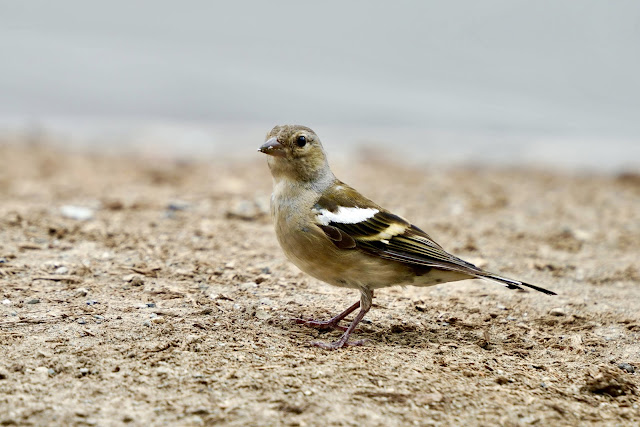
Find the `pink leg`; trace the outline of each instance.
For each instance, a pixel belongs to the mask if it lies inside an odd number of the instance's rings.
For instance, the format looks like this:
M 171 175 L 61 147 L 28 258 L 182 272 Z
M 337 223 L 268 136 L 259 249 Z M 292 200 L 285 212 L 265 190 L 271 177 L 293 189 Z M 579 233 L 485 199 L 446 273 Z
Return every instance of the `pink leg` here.
M 293 319 L 296 323 L 322 330 L 339 329 L 346 331 L 348 329 L 337 324 L 348 315 L 355 310 L 360 306 L 360 302 L 357 302 L 351 306 L 341 313 L 329 320 L 325 321 L 297 319 Z
M 314 342 L 310 344 L 326 349 L 331 350 L 338 349 L 347 346 L 357 346 L 365 344 L 365 340 L 360 340 L 349 342 L 348 340 L 351 334 L 359 323 L 370 309 L 372 304 L 373 295 L 373 291 L 366 288 L 360 291 L 362 292 L 360 305 L 361 309 L 356 316 L 340 339 L 337 341 L 332 343 Z M 350 308 L 352 312 L 357 306 L 355 305 Z

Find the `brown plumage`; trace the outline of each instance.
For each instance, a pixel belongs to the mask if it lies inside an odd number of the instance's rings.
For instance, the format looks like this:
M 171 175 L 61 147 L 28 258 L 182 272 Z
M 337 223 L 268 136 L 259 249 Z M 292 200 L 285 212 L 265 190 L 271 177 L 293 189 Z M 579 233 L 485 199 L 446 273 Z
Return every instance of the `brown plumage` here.
M 329 321 L 299 321 L 309 326 L 320 328 L 339 328 L 338 323 L 360 306 L 360 310 L 339 341 L 332 343 L 313 343 L 323 348 L 334 349 L 349 345 L 360 345 L 363 341 L 349 341 L 349 336 L 370 308 L 374 289 L 397 285 L 427 286 L 472 278 L 484 278 L 494 280 L 512 289 L 531 288 L 552 296 L 554 292 L 520 281 L 511 279 L 486 271 L 447 252 L 422 230 L 400 217 L 389 212 L 337 179 L 330 170 L 325 153 L 318 137 L 311 129 L 301 126 L 286 125 L 273 127 L 259 151 L 269 155 L 268 162 L 274 181 L 271 207 L 277 238 L 286 256 L 304 272 L 332 285 L 358 289 L 362 300 Z

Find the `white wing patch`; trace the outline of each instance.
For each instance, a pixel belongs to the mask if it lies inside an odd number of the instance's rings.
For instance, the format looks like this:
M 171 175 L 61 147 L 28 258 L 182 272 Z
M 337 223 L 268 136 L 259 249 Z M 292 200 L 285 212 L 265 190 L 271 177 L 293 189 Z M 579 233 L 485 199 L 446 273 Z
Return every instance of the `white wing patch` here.
M 319 210 L 317 218 L 322 225 L 327 225 L 332 222 L 346 224 L 354 224 L 365 221 L 379 212 L 379 210 L 371 208 L 343 207 L 341 205 L 335 213 L 325 209 Z

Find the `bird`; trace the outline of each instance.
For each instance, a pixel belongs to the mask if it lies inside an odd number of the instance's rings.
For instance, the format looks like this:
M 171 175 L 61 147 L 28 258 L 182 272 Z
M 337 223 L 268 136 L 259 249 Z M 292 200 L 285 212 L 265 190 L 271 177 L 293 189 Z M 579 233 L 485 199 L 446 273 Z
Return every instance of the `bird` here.
M 397 285 L 430 286 L 442 283 L 477 278 L 493 280 L 511 289 L 530 288 L 548 295 L 556 293 L 538 286 L 492 273 L 448 253 L 425 232 L 402 217 L 394 214 L 362 195 L 355 189 L 336 178 L 330 168 L 325 151 L 318 136 L 312 129 L 299 125 L 279 125 L 270 130 L 258 151 L 268 155 L 267 161 L 273 180 L 273 189 L 270 206 L 277 239 L 286 257 L 302 271 L 330 285 L 359 290 L 361 300 L 327 321 L 296 319 L 297 323 L 323 330 L 340 329 L 345 332 L 335 343 L 312 342 L 311 345 L 330 350 L 365 344 L 365 340 L 350 340 L 351 335 L 372 306 L 374 290 Z M 347 328 L 338 324 L 359 307 L 358 312 Z

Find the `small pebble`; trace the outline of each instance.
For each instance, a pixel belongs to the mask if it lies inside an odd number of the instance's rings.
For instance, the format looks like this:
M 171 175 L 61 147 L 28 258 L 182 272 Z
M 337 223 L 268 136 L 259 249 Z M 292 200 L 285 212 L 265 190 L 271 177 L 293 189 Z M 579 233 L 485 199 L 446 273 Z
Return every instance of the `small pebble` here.
M 11 305 L 11 301 L 8 299 L 4 299 L 3 301 L 2 299 L 2 304 L 5 305 Z
M 0 264 L 2 264 L 7 263 L 7 259 L 2 257 L 1 259 L 0 257 Z
M 87 295 L 88 294 L 88 290 L 85 288 L 79 288 L 75 290 L 75 292 L 76 296 L 81 297 L 83 297 Z
M 38 304 L 40 303 L 40 299 L 35 298 L 33 299 L 32 299 L 28 301 L 27 300 L 27 304 Z
M 163 214 L 163 218 L 171 219 L 175 219 L 176 217 L 176 211 L 172 210 L 165 210 Z
M 257 288 L 258 285 L 254 282 L 244 282 L 246 283 L 239 284 L 238 287 L 242 290 L 246 290 L 254 288 Z
M 629 373 L 635 373 L 636 369 L 634 366 L 628 363 L 620 363 L 617 365 L 620 369 L 624 370 Z
M 59 267 L 54 271 L 54 274 L 63 275 L 67 274 L 69 273 L 69 269 L 67 267 L 63 266 Z
M 77 318 L 77 323 L 83 325 L 87 323 L 85 319 L 83 318 L 79 318 L 78 320 Z
M 36 356 L 42 358 L 47 358 L 51 357 L 51 354 L 42 350 L 38 350 L 36 353 Z
M 150 327 L 151 326 L 151 322 L 149 320 L 145 320 L 143 323 L 143 327 L 144 326 Z
M 146 307 L 149 308 L 155 308 L 156 306 L 156 304 L 154 303 L 146 303 Z
M 81 221 L 85 221 L 93 218 L 94 214 L 93 210 L 89 208 L 78 206 L 69 205 L 65 205 L 60 208 L 61 215 L 64 217 Z
M 85 303 L 90 306 L 98 304 L 101 304 L 96 300 L 89 300 Z
M 550 310 L 549 314 L 552 316 L 564 316 L 566 315 L 566 311 L 562 308 L 554 308 Z
M 508 378 L 503 376 L 498 376 L 500 377 L 497 377 L 495 381 L 496 381 L 497 384 L 502 385 L 509 383 L 509 379 Z
M 255 314 L 256 318 L 263 320 L 271 319 L 272 315 L 266 311 L 262 309 L 258 309 Z
M 81 368 L 80 367 L 79 372 L 82 376 L 89 374 L 89 369 L 87 368 Z
M 257 284 L 260 284 L 268 280 L 269 280 L 269 276 L 265 274 L 261 274 L 254 278 L 254 282 Z
M 190 425 L 194 425 L 201 426 L 205 425 L 204 421 L 200 416 L 196 415 L 189 417 L 188 419 L 188 424 Z
M 246 200 L 242 200 L 235 203 L 227 210 L 226 214 L 227 218 L 234 218 L 249 221 L 257 219 L 260 216 L 264 214 L 263 209 L 254 202 Z
M 256 206 L 262 214 L 267 215 L 270 213 L 270 197 L 263 196 L 261 197 L 257 197 L 253 200 Z
M 109 210 L 113 210 L 115 211 L 124 209 L 125 207 L 124 203 L 120 200 L 114 199 L 106 199 L 108 200 L 103 200 L 101 204 L 105 208 Z
M 151 323 L 156 324 L 161 324 L 165 323 L 165 318 L 161 316 L 158 316 L 151 319 Z
M 0 368 L 0 380 L 3 380 L 8 378 L 9 376 L 9 372 L 7 370 L 3 369 Z
M 34 369 L 34 373 L 38 378 L 43 380 L 49 378 L 49 368 L 41 366 Z
M 181 211 L 185 210 L 190 206 L 188 202 L 183 201 L 179 200 L 176 200 L 171 202 L 167 205 L 167 209 L 171 211 Z

